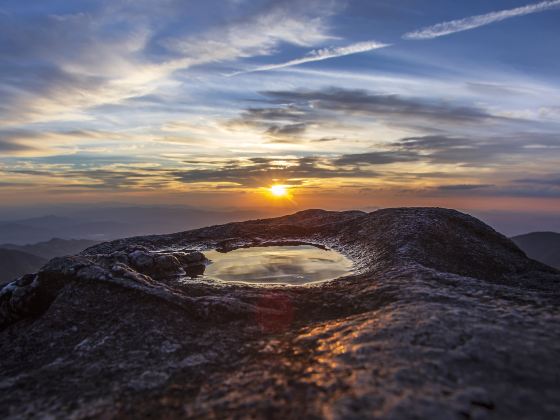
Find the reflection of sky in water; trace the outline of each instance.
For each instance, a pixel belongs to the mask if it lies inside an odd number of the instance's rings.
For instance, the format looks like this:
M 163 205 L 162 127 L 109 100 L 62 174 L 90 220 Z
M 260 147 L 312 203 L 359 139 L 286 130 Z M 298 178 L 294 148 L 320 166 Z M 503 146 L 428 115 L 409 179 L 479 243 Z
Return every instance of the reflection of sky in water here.
M 226 253 L 220 253 L 216 251 L 208 251 L 204 254 L 213 262 L 207 266 L 204 274 L 209 277 L 226 281 L 236 281 L 254 283 L 278 283 L 301 284 L 312 282 L 330 280 L 350 273 L 352 264 L 350 260 L 335 251 L 321 249 L 311 246 L 272 246 L 270 247 L 260 247 L 242 248 Z

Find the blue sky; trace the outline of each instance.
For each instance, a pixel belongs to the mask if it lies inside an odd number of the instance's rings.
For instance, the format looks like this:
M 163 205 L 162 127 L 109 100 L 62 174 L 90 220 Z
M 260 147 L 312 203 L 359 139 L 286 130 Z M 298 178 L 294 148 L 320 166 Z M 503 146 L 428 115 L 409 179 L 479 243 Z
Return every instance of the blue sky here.
M 19 204 L 111 200 L 257 207 L 267 203 L 265 189 L 276 182 L 288 186 L 292 192 L 291 206 L 340 208 L 399 205 L 439 205 L 479 210 L 500 209 L 560 211 L 560 54 L 560 1 L 541 1 L 341 1 L 331 0 L 247 1 L 112 0 L 108 1 L 4 1 L 0 5 L 0 195 L 4 203 Z

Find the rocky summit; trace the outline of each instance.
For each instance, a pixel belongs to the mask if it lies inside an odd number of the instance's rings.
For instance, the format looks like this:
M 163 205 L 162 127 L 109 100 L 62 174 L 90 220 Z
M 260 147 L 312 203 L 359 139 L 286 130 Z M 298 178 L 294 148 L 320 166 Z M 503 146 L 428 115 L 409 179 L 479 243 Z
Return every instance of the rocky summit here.
M 396 208 L 367 213 L 310 210 L 279 218 L 234 223 L 167 235 L 130 238 L 96 245 L 75 256 L 52 259 L 35 274 L 28 274 L 5 286 L 0 293 L 0 418 L 274 418 L 493 419 L 560 418 L 560 272 L 526 257 L 514 243 L 473 217 L 452 210 L 433 208 Z M 219 282 L 195 275 L 204 271 L 206 249 L 226 250 L 275 244 L 307 244 L 334 249 L 354 261 L 353 274 L 325 283 L 302 286 L 258 285 Z

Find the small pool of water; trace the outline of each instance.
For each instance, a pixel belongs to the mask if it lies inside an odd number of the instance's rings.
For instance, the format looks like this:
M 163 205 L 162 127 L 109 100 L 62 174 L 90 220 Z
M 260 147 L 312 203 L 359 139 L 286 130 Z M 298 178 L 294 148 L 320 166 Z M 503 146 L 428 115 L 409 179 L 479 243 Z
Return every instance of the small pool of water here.
M 349 259 L 337 252 L 330 250 L 324 250 L 313 246 L 304 245 L 300 246 L 279 246 L 240 248 L 226 253 L 214 251 L 205 251 L 204 253 L 211 262 L 205 269 L 204 276 L 228 282 L 263 283 L 280 283 L 296 285 L 331 280 L 351 273 L 352 263 Z

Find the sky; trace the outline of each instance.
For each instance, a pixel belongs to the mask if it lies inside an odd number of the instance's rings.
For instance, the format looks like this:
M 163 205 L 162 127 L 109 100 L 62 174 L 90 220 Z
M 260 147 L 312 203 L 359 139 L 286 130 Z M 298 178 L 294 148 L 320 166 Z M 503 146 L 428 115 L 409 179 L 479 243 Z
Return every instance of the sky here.
M 0 202 L 2 206 L 35 206 L 56 203 L 97 203 L 109 201 L 148 204 L 183 204 L 206 207 L 250 208 L 277 206 L 296 208 L 364 209 L 394 206 L 440 206 L 472 211 L 559 212 L 560 202 L 560 1 L 472 0 L 463 2 L 438 0 L 283 0 L 80 0 L 3 0 L 0 5 Z M 267 189 L 274 184 L 286 185 L 289 195 L 273 198 Z

